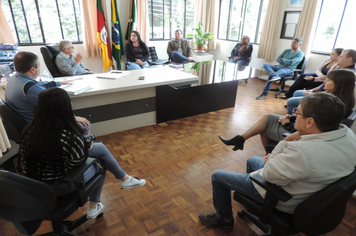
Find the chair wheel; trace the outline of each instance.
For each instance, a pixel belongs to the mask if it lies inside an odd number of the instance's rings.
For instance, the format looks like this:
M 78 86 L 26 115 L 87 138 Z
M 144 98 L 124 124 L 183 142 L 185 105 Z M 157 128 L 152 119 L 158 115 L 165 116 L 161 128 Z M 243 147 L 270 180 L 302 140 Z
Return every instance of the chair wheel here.
M 240 218 L 244 218 L 245 216 L 245 214 L 243 210 L 241 210 L 237 212 L 237 214 Z

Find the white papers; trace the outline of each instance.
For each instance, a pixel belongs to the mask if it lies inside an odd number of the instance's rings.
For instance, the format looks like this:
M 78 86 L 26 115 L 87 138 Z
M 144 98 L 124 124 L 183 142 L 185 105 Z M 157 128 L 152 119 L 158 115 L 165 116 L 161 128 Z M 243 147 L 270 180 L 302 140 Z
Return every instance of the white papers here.
M 123 71 L 117 70 L 113 70 L 108 73 L 96 74 L 97 78 L 110 79 L 118 79 L 126 75 L 130 74 L 130 71 Z
M 69 80 L 76 80 L 83 79 L 83 76 L 73 76 L 69 77 L 62 77 L 54 78 L 52 79 L 56 82 L 61 82 Z
M 91 89 L 92 89 L 92 86 L 80 83 L 74 83 L 74 84 L 63 87 L 60 88 L 62 88 L 68 92 L 70 94 L 74 95 L 78 95 Z
M 173 64 L 169 64 L 170 67 L 175 68 L 182 68 L 185 66 L 182 64 L 175 64 L 171 63 Z

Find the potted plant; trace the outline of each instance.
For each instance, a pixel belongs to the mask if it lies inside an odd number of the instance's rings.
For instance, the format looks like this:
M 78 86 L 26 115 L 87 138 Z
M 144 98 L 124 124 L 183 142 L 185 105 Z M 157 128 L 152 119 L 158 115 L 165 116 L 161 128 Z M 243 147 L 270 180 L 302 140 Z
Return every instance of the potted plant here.
M 203 26 L 202 22 L 199 21 L 198 28 L 193 29 L 197 32 L 194 34 L 189 34 L 186 36 L 190 37 L 194 37 L 194 41 L 197 46 L 197 51 L 199 52 L 203 52 L 204 48 L 204 47 L 208 42 L 209 40 L 214 41 L 213 33 L 211 32 L 209 32 L 203 33 Z

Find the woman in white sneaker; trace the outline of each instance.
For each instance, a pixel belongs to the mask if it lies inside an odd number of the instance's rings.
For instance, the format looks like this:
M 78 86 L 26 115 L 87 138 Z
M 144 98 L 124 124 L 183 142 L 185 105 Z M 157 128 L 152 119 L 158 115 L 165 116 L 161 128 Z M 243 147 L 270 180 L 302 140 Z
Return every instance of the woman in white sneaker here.
M 108 149 L 100 142 L 86 142 L 83 135 L 83 131 L 77 123 L 73 114 L 71 101 L 66 91 L 59 88 L 51 88 L 40 92 L 34 118 L 32 122 L 26 127 L 23 133 L 19 154 L 19 170 L 23 172 L 26 176 L 48 183 L 54 190 L 59 198 L 76 190 L 73 184 L 61 180 L 73 168 L 85 162 L 88 156 L 97 158 L 103 165 L 104 169 L 113 173 L 116 178 L 121 180 L 121 189 L 127 189 L 142 186 L 147 182 L 143 179 L 139 179 L 128 175 L 119 165 Z M 89 209 L 87 215 L 88 219 L 95 218 L 103 212 L 104 207 L 100 200 L 101 193 L 105 179 L 102 182 L 93 192 L 89 198 Z M 91 166 L 85 173 L 85 181 L 87 181 L 99 171 L 99 166 Z

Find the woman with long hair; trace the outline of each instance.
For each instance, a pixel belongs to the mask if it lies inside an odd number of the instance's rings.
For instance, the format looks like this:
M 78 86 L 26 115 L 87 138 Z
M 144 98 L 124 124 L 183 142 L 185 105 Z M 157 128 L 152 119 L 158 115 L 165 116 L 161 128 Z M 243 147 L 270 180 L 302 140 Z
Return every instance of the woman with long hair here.
M 319 67 L 316 71 L 315 73 L 306 73 L 302 74 L 297 78 L 288 91 L 285 95 L 286 96 L 279 97 L 283 99 L 284 99 L 292 97 L 295 91 L 306 88 L 316 88 L 315 90 L 316 92 L 318 86 L 322 85 L 325 80 L 327 77 L 328 72 L 331 71 L 330 72 L 339 68 L 337 64 L 338 59 L 343 50 L 343 48 L 335 48 L 330 54 L 329 58 L 326 59 Z
M 295 132 L 294 126 L 295 116 L 289 115 L 282 116 L 274 114 L 266 114 L 249 129 L 241 135 L 237 135 L 231 139 L 225 139 L 219 136 L 220 140 L 226 145 L 230 145 L 234 146 L 233 150 L 243 150 L 244 142 L 251 137 L 259 134 L 261 137 L 261 141 L 265 149 L 269 140 L 279 141 L 285 138 L 283 134 L 287 132 Z M 328 77 L 325 81 L 325 91 L 333 94 L 339 98 L 345 105 L 345 114 L 344 118 L 350 114 L 355 104 L 355 97 L 354 93 L 355 83 L 355 75 L 352 71 L 345 69 L 338 69 L 340 70 L 335 70 L 328 73 Z
M 130 70 L 135 70 L 140 69 L 144 67 L 150 67 L 150 66 L 147 61 L 148 57 L 149 57 L 149 53 L 148 49 L 146 45 L 141 39 L 140 34 L 136 31 L 132 31 L 129 39 L 125 46 L 125 55 L 127 59 L 127 69 Z
M 88 156 L 97 158 L 103 167 L 113 173 L 116 178 L 121 180 L 121 189 L 129 189 L 135 187 L 143 186 L 146 182 L 145 180 L 136 178 L 128 175 L 119 165 L 108 149 L 100 142 L 85 141 L 89 138 L 83 136 L 83 131 L 75 120 L 69 96 L 65 90 L 58 88 L 50 88 L 41 92 L 39 95 L 34 118 L 30 124 L 23 131 L 19 154 L 19 169 L 25 176 L 45 182 L 53 188 L 58 197 L 63 196 L 75 191 L 75 185 L 62 180 L 65 175 L 73 168 L 80 165 L 85 162 Z M 89 208 L 87 214 L 88 219 L 95 218 L 103 212 L 104 205 L 99 201 L 105 178 L 102 182 L 93 192 L 89 198 Z M 85 181 L 87 181 L 99 171 L 99 166 L 91 166 L 85 173 Z

